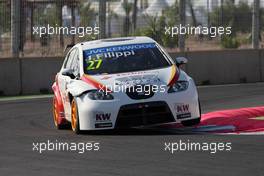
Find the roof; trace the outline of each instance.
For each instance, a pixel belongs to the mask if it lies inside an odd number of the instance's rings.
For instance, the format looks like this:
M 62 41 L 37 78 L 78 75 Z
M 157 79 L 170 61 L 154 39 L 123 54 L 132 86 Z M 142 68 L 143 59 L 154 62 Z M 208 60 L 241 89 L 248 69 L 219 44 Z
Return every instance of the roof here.
M 82 49 L 85 50 L 97 48 L 107 47 L 111 46 L 124 45 L 135 44 L 148 43 L 152 43 L 156 42 L 152 39 L 148 37 L 123 37 L 119 38 L 112 38 L 106 39 L 96 40 L 85 42 L 83 42 L 76 45 L 81 45 Z

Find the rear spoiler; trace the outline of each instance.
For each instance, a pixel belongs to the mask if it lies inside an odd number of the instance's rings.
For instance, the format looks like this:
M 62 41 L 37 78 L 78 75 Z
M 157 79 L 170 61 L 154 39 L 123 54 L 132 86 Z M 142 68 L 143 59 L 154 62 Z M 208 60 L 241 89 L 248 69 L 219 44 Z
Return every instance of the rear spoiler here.
M 70 44 L 66 45 L 66 47 L 64 49 L 64 54 L 67 50 L 68 49 L 72 48 L 72 47 L 76 44 Z

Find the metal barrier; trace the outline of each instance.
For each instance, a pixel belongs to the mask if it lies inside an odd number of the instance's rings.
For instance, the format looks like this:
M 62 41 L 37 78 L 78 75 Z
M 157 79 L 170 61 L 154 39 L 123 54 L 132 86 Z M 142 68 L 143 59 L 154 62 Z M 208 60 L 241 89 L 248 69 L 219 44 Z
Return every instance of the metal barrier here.
M 194 78 L 195 82 L 199 85 L 233 84 L 236 83 L 250 83 L 264 81 L 264 50 L 254 50 L 251 49 L 247 50 L 233 50 L 209 51 L 200 51 L 181 53 L 170 53 L 173 58 L 180 56 L 186 56 L 189 61 L 184 69 Z M 51 57 L 47 58 L 14 58 L 0 59 L 0 95 L 11 95 L 28 94 L 51 93 L 51 86 L 55 78 L 56 73 L 59 71 L 63 61 L 63 57 Z

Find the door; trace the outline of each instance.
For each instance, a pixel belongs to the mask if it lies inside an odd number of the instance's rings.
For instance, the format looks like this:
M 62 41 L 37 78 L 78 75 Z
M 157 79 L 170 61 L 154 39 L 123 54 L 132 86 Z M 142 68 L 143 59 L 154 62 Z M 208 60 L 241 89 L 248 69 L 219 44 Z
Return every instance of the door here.
M 67 85 L 67 84 L 73 79 L 68 76 L 62 75 L 62 73 L 60 73 L 58 78 L 58 82 L 60 90 L 63 103 L 65 114 L 65 118 L 70 121 L 71 119 L 71 103 L 68 96 Z M 63 70 L 64 69 L 71 69 L 72 64 L 74 60 L 74 56 L 76 52 L 77 54 L 78 49 L 72 49 L 68 54 L 66 57 L 66 61 L 63 66 L 62 72 Z

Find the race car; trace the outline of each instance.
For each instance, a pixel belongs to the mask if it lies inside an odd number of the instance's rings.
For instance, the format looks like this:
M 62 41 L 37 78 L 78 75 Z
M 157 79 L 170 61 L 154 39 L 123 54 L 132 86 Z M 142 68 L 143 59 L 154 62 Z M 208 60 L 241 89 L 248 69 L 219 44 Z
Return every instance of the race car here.
M 196 86 L 192 78 L 187 75 L 180 67 L 187 63 L 187 59 L 183 57 L 179 57 L 174 61 L 169 55 L 157 42 L 150 38 L 146 37 L 128 37 L 126 38 L 120 38 L 104 39 L 80 43 L 73 46 L 67 54 L 61 69 L 57 74 L 52 88 L 54 92 L 53 105 L 53 113 L 55 126 L 59 129 L 64 128 L 67 124 L 71 124 L 72 130 L 77 134 L 85 130 L 99 130 L 150 127 L 163 124 L 172 123 L 181 123 L 185 126 L 189 126 L 199 124 L 201 115 L 199 100 Z

